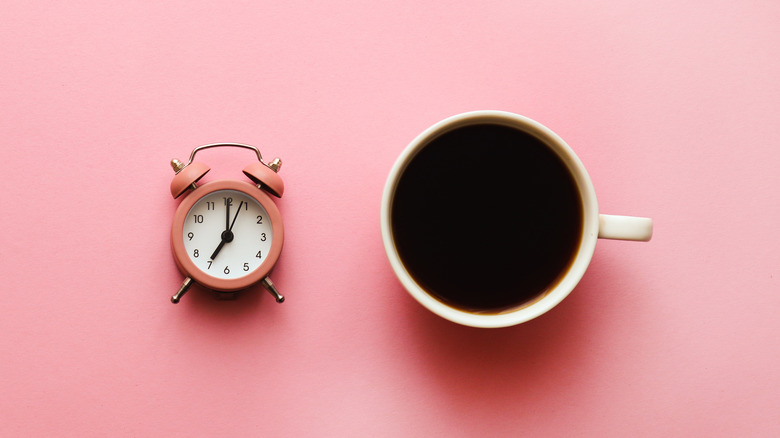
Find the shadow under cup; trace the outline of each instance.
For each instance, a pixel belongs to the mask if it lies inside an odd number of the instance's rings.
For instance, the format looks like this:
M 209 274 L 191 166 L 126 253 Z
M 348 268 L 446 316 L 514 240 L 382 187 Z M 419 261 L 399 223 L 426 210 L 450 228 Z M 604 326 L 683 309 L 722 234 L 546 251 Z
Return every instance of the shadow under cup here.
M 583 234 L 583 201 L 572 171 L 554 149 L 536 135 L 506 124 L 472 120 L 467 123 L 442 129 L 416 147 L 397 176 L 389 203 L 389 226 L 394 248 L 403 267 L 420 289 L 443 304 L 460 311 L 478 314 L 500 314 L 514 311 L 539 301 L 566 276 L 579 251 Z

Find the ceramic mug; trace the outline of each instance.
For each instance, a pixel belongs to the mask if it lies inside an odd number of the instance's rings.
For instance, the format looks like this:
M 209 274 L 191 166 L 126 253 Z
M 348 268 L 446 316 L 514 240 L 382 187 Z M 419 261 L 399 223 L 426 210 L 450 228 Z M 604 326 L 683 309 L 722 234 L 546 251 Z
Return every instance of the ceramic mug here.
M 404 287 L 420 304 L 441 317 L 463 325 L 486 328 L 512 326 L 540 316 L 560 303 L 576 286 L 584 274 L 592 258 L 598 238 L 640 241 L 650 241 L 653 221 L 649 218 L 600 214 L 593 185 L 581 161 L 563 139 L 542 124 L 523 116 L 502 111 L 475 111 L 452 116 L 428 128 L 410 143 L 396 161 L 386 181 L 381 206 L 381 232 L 386 253 L 392 268 Z M 479 277 L 523 276 L 529 259 L 513 260 L 511 249 L 501 254 L 499 266 L 488 273 L 473 271 L 474 261 L 483 259 L 492 246 L 484 246 L 471 252 L 468 248 L 479 240 L 485 229 L 497 228 L 491 239 L 510 231 L 518 237 L 515 246 L 529 238 L 536 239 L 533 244 L 543 252 L 558 243 L 544 241 L 562 234 L 553 227 L 570 227 L 571 249 L 564 264 L 552 266 L 536 265 L 526 274 L 531 278 L 538 270 L 553 269 L 554 281 L 541 288 L 530 298 L 521 298 L 509 305 L 478 307 L 447 299 L 447 288 L 465 286 L 470 298 L 490 297 L 494 289 L 505 289 L 512 295 L 515 281 L 500 280 L 507 284 L 484 282 Z M 421 250 L 424 254 L 401 255 L 399 248 L 405 228 L 425 223 L 426 215 L 440 215 L 443 206 L 434 202 L 438 196 L 430 196 L 420 204 L 410 204 L 399 198 L 414 171 L 418 174 L 415 184 L 441 184 L 436 190 L 457 191 L 465 187 L 474 189 L 466 195 L 442 193 L 444 197 L 452 195 L 453 215 L 465 217 L 463 228 L 447 229 L 454 239 L 462 239 L 462 246 L 444 246 L 444 252 L 461 252 L 467 262 L 460 264 L 438 260 L 451 257 L 435 247 L 444 244 L 435 224 L 413 236 L 412 250 Z M 503 159 L 493 157 L 493 161 L 542 160 L 545 153 L 554 157 L 552 165 L 562 169 L 559 175 L 542 169 L 545 162 L 529 166 L 540 175 L 499 175 L 498 183 L 489 180 L 488 187 L 479 187 L 485 176 L 498 172 L 508 173 L 508 166 L 494 166 L 479 160 L 480 153 L 490 150 L 491 142 L 502 140 L 492 131 L 497 129 L 529 140 L 540 152 Z M 534 197 L 534 203 L 549 204 L 551 218 L 541 218 L 552 227 L 546 234 L 524 228 L 506 216 L 523 215 L 526 210 L 539 208 L 521 199 L 513 199 L 516 193 Z M 449 145 L 460 141 L 475 156 L 473 168 L 458 168 L 452 181 L 440 182 L 443 167 L 461 165 L 468 157 L 450 156 L 464 153 Z M 571 202 L 546 199 L 546 186 L 556 186 L 560 179 L 570 181 Z M 483 198 L 516 210 L 499 210 L 498 216 L 485 219 Z M 453 154 L 438 152 L 434 161 L 424 161 L 425 151 L 433 148 L 452 147 Z M 443 282 L 438 284 L 418 275 L 427 270 L 436 270 Z M 509 149 L 524 153 L 525 143 L 510 138 Z M 560 217 L 577 217 L 573 227 L 557 221 Z M 471 230 L 468 222 L 481 218 L 488 221 Z M 435 220 L 449 222 L 444 215 Z M 539 178 L 548 178 L 538 185 Z

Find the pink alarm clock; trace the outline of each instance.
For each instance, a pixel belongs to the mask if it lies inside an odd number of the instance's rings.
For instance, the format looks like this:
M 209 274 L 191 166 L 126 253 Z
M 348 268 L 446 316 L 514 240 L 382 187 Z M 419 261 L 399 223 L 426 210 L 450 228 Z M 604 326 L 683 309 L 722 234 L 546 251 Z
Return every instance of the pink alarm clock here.
M 178 291 L 171 298 L 172 303 L 177 303 L 194 282 L 217 292 L 222 297 L 234 296 L 235 292 L 261 282 L 280 304 L 284 299 L 269 278 L 269 274 L 280 257 L 284 236 L 281 215 L 271 196 L 281 197 L 285 186 L 278 172 L 282 162 L 278 157 L 266 165 L 259 150 L 253 146 L 236 143 L 219 143 L 199 146 L 193 150 L 186 165 L 175 158 L 171 164 L 176 173 L 170 185 L 172 197 L 177 198 L 187 193 L 175 212 L 171 232 L 171 243 L 174 259 L 178 268 L 186 278 Z M 206 164 L 192 161 L 198 151 L 216 147 L 236 147 L 250 149 L 256 153 L 258 161 L 248 165 L 242 172 L 253 182 L 234 180 L 217 180 L 200 185 L 196 184 L 210 169 Z

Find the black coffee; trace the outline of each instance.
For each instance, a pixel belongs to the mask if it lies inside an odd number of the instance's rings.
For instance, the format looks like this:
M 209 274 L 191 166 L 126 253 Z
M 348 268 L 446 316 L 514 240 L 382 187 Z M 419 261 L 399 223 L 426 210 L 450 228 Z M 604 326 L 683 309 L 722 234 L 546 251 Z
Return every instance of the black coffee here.
M 545 293 L 569 267 L 579 246 L 583 219 L 582 205 L 575 182 L 559 157 L 534 136 L 506 126 L 490 124 L 478 124 L 452 130 L 434 139 L 411 160 L 398 182 L 392 207 L 392 228 L 400 258 L 414 279 L 424 288 L 449 305 L 475 312 L 498 312 L 519 306 Z

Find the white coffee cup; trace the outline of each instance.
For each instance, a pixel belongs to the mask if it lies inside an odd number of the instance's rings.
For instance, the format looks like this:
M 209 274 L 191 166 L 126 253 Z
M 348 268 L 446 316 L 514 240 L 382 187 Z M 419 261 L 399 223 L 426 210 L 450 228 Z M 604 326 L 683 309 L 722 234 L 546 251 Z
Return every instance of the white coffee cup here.
M 392 268 L 406 290 L 421 304 L 434 313 L 453 322 L 469 326 L 487 328 L 511 326 L 530 320 L 543 314 L 557 305 L 574 289 L 584 274 L 592 258 L 598 238 L 623 240 L 648 241 L 652 234 L 652 220 L 648 218 L 600 214 L 593 185 L 582 163 L 572 150 L 559 136 L 543 125 L 526 117 L 502 111 L 475 111 L 452 116 L 428 128 L 410 143 L 396 161 L 389 175 L 384 189 L 381 207 L 381 230 L 384 246 Z M 518 306 L 496 312 L 476 312 L 455 306 L 438 298 L 414 279 L 398 252 L 392 224 L 392 213 L 397 186 L 407 167 L 417 154 L 439 136 L 459 128 L 479 124 L 495 124 L 510 127 L 534 136 L 555 153 L 565 165 L 576 185 L 581 202 L 583 218 L 579 247 L 567 269 L 562 272 L 559 280 L 538 298 Z

